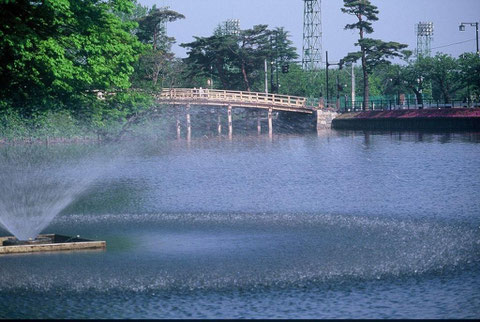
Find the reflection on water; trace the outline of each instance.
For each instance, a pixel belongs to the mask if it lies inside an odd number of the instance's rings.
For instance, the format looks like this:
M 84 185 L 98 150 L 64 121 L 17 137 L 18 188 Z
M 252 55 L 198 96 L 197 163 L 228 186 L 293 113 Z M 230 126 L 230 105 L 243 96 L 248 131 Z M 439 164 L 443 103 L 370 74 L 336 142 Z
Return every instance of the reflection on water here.
M 0 317 L 139 318 L 292 318 L 479 318 L 480 296 L 476 288 L 480 280 L 480 206 L 476 195 L 480 190 L 479 135 L 467 133 L 438 134 L 407 133 L 339 132 L 331 131 L 311 136 L 235 137 L 231 140 L 219 138 L 194 139 L 189 146 L 184 141 L 173 141 L 167 144 L 147 144 L 135 153 L 126 154 L 122 167 L 99 180 L 56 219 L 45 231 L 107 240 L 107 251 L 98 253 L 54 253 L 31 256 L 0 256 Z

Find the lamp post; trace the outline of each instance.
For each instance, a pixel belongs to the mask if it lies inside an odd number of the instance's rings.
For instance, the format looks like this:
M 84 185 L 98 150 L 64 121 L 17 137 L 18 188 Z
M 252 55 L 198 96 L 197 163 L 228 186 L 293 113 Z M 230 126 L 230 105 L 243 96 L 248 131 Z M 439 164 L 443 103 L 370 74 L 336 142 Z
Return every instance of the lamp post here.
M 477 22 L 472 23 L 468 22 L 469 23 L 463 22 L 462 22 L 459 27 L 459 31 L 464 32 L 465 30 L 465 25 L 467 25 L 474 26 L 476 29 L 476 51 L 477 55 L 480 55 L 479 44 L 479 23 Z
M 214 66 L 210 65 L 210 78 L 208 82 L 208 85 L 210 85 L 210 89 L 213 89 L 213 67 Z

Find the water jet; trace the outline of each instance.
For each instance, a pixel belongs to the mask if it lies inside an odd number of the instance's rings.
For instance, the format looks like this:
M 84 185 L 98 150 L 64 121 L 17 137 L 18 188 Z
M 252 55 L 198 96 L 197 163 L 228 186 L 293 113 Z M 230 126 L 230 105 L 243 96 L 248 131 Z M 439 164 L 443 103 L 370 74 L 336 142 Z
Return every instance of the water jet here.
M 62 251 L 87 250 L 98 249 L 106 249 L 106 241 L 98 241 L 86 239 L 79 236 L 72 237 L 56 234 L 42 234 L 34 239 L 24 240 L 19 240 L 15 237 L 11 236 L 5 237 L 0 237 L 0 255 L 6 254 L 27 253 L 43 252 Z

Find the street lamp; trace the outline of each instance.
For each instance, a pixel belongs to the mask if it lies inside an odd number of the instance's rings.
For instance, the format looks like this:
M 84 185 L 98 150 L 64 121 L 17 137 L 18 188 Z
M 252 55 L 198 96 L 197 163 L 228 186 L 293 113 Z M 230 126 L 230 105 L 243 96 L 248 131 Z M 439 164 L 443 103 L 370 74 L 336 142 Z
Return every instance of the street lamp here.
M 210 78 L 207 82 L 207 83 L 210 87 L 210 89 L 213 89 L 213 67 L 214 66 L 210 65 Z
M 477 22 L 473 23 L 467 22 L 469 23 L 462 22 L 459 27 L 459 31 L 462 32 L 464 32 L 466 28 L 465 29 L 465 25 L 467 25 L 474 26 L 476 29 L 476 51 L 480 56 L 479 43 L 479 23 Z

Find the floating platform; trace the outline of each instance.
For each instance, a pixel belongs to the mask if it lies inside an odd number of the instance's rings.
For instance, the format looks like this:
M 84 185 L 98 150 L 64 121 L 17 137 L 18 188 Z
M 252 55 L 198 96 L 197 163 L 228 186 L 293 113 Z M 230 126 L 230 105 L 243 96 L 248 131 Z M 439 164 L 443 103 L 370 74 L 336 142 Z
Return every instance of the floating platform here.
M 65 251 L 85 250 L 104 249 L 106 248 L 106 241 L 96 241 L 80 238 L 79 236 L 73 237 L 66 236 L 55 234 L 43 234 L 38 236 L 35 240 L 24 241 L 20 241 L 14 237 L 0 237 L 0 255 L 7 254 L 42 252 Z

